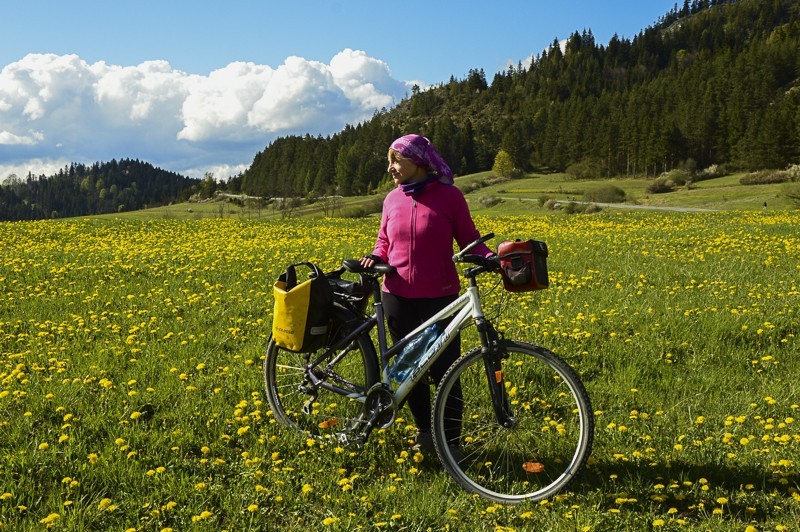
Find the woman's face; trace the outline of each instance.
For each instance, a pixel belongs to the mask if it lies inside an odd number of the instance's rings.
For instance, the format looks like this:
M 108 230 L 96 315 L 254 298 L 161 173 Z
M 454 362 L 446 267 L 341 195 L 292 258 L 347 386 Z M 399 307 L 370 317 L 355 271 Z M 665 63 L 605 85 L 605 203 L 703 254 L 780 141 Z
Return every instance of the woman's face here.
M 389 158 L 389 165 L 387 170 L 391 175 L 396 185 L 413 182 L 418 179 L 425 176 L 425 170 L 413 163 L 410 159 L 405 158 L 394 152 Z

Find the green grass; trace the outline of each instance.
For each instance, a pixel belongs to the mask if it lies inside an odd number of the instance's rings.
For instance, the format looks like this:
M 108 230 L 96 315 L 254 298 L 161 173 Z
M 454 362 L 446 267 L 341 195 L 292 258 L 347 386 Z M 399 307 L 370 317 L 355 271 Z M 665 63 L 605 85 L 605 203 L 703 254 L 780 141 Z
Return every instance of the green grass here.
M 626 192 L 626 203 L 654 207 L 687 207 L 717 210 L 761 210 L 765 201 L 769 209 L 782 210 L 794 208 L 793 204 L 783 193 L 784 185 L 780 184 L 740 186 L 739 179 L 745 174 L 736 174 L 698 182 L 689 187 L 679 187 L 672 192 L 661 194 L 648 194 L 646 188 L 654 180 L 643 178 L 618 178 L 603 180 L 576 180 L 564 174 L 532 175 L 487 186 L 470 194 L 477 196 L 496 196 L 506 201 L 491 212 L 504 213 L 508 208 L 515 214 L 526 209 L 521 204 L 544 197 L 550 197 L 562 201 L 574 200 L 582 201 L 585 192 L 610 183 Z M 470 206 L 480 211 L 479 202 L 473 201 Z
M 522 216 L 477 215 L 478 229 L 506 238 L 539 238 L 549 243 L 550 290 L 509 296 L 499 288 L 487 293 L 487 309 L 507 335 L 548 346 L 570 362 L 583 377 L 597 413 L 596 443 L 590 464 L 570 490 L 544 503 L 505 508 L 463 493 L 430 457 L 417 464 L 408 453 L 412 427 L 405 409 L 396 424 L 373 435 L 362 453 L 305 440 L 276 424 L 265 401 L 260 365 L 271 324 L 271 283 L 288 262 L 310 259 L 328 269 L 372 249 L 378 219 L 253 220 L 241 216 L 133 219 L 90 219 L 2 224 L 0 274 L 0 522 L 7 530 L 151 530 L 376 529 L 399 530 L 639 530 L 655 528 L 704 530 L 793 529 L 800 520 L 800 424 L 799 305 L 800 215 L 789 211 L 688 213 L 606 211 L 595 215 L 551 215 L 533 208 Z M 475 332 L 464 333 L 464 350 L 476 344 Z M 516 181 L 495 185 L 509 190 Z

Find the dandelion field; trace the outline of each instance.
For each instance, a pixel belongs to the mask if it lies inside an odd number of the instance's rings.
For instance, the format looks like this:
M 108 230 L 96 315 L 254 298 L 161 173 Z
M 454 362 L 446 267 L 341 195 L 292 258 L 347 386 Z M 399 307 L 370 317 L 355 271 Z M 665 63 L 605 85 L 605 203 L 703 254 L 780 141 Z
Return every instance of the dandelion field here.
M 271 283 L 287 263 L 309 259 L 329 270 L 372 249 L 377 219 L 266 222 L 228 219 L 178 220 L 72 220 L 0 224 L 0 528 L 11 530 L 271 530 L 283 528 L 310 530 L 512 530 L 796 530 L 800 517 L 800 315 L 800 259 L 800 213 L 605 213 L 593 216 L 477 217 L 478 229 L 505 238 L 538 238 L 549 244 L 550 290 L 509 296 L 492 281 L 485 283 L 487 310 L 506 335 L 550 347 L 578 370 L 591 396 L 597 425 L 591 464 L 568 491 L 550 500 L 507 508 L 463 493 L 431 457 L 410 453 L 411 425 L 405 409 L 393 427 L 375 432 L 361 453 L 303 438 L 276 424 L 264 396 L 261 363 L 271 324 Z M 473 330 L 462 335 L 464 352 L 477 343 Z

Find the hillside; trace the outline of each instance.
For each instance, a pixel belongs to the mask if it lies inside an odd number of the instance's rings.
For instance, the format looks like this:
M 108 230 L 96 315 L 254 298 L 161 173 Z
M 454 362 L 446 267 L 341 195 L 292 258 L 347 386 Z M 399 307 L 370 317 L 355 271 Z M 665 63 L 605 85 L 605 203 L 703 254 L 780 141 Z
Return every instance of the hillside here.
M 418 132 L 431 138 L 459 176 L 490 169 L 499 149 L 509 152 L 517 169 L 579 172 L 597 177 L 626 176 L 654 176 L 676 167 L 705 168 L 713 164 L 735 169 L 783 168 L 800 160 L 800 80 L 800 6 L 793 0 L 694 1 L 665 15 L 660 22 L 629 39 L 616 36 L 606 44 L 597 44 L 590 30 L 571 35 L 562 51 L 557 42 L 537 56 L 530 67 L 521 65 L 496 74 L 489 84 L 483 71 L 471 71 L 463 81 L 454 79 L 425 91 L 417 91 L 393 109 L 380 111 L 370 120 L 329 137 L 294 136 L 277 139 L 254 157 L 251 167 L 231 183 L 234 188 L 257 196 L 282 196 L 335 193 L 345 195 L 365 194 L 382 186 L 386 179 L 384 156 L 388 144 L 401 133 Z
M 0 220 L 24 220 L 78 216 L 127 211 L 162 205 L 184 200 L 199 189 L 200 181 L 158 168 L 148 163 L 136 160 L 124 159 L 90 165 L 73 164 L 48 177 L 42 176 L 35 178 L 30 175 L 24 180 L 15 176 L 5 179 L 0 189 Z

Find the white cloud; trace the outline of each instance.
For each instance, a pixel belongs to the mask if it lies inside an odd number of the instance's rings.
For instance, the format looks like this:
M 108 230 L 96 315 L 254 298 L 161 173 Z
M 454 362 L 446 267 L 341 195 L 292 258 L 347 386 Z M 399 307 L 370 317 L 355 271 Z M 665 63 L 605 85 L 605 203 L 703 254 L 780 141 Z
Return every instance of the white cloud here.
M 187 96 L 183 102 L 181 112 L 184 127 L 178 133 L 178 140 L 196 141 L 220 138 L 235 140 L 252 137 L 247 119 L 249 111 L 262 95 L 274 72 L 270 67 L 251 63 L 235 62 L 221 69 L 211 72 L 208 77 L 201 77 L 193 83 Z
M 75 55 L 31 54 L 2 68 L 0 79 L 0 172 L 28 168 L 18 175 L 49 173 L 50 168 L 63 168 L 63 161 L 88 163 L 130 157 L 148 161 L 167 169 L 202 176 L 205 171 L 239 171 L 251 162 L 254 154 L 278 136 L 294 134 L 332 134 L 345 126 L 367 119 L 378 109 L 391 106 L 407 95 L 413 83 L 394 79 L 387 64 L 360 51 L 345 49 L 326 63 L 292 56 L 276 67 L 236 61 L 207 75 L 190 75 L 161 60 L 145 62 L 135 66 L 109 65 L 102 61 L 90 64 Z
M 13 174 L 22 179 L 25 179 L 29 173 L 37 177 L 41 175 L 49 176 L 54 174 L 68 166 L 72 161 L 65 159 L 48 159 L 32 158 L 22 162 L 5 164 L 5 162 L 0 162 L 0 183 Z
M 16 135 L 7 131 L 0 131 L 0 145 L 35 145 L 44 138 L 43 134 L 37 131 L 33 131 L 28 135 Z

